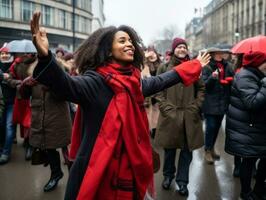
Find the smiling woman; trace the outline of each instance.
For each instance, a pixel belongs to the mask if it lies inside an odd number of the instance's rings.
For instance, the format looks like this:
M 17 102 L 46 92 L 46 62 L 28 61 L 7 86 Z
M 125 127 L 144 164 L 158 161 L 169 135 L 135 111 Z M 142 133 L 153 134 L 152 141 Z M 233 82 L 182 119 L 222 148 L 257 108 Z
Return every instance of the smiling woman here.
M 80 47 L 75 54 L 75 61 L 82 75 L 72 77 L 62 71 L 56 62 L 48 48 L 49 44 L 45 30 L 39 28 L 40 12 L 35 12 L 31 24 L 31 29 L 34 41 L 40 60 L 34 71 L 33 77 L 39 82 L 45 85 L 61 98 L 79 104 L 74 124 L 72 136 L 70 156 L 74 161 L 70 173 L 65 195 L 65 199 L 70 200 L 74 199 L 81 200 L 143 200 L 147 192 L 153 195 L 153 174 L 152 151 L 150 143 L 148 122 L 144 107 L 144 96 L 149 96 L 182 81 L 185 85 L 189 85 L 198 79 L 201 71 L 201 66 L 208 64 L 210 57 L 206 54 L 196 59 L 182 64 L 170 71 L 160 75 L 141 80 L 140 69 L 143 62 L 143 53 L 141 47 L 141 40 L 133 29 L 127 26 L 101 28 L 92 34 Z
M 111 61 L 122 64 L 126 64 L 130 63 L 134 66 L 140 69 L 143 64 L 144 55 L 143 55 L 141 39 L 137 34 L 131 27 L 125 26 L 121 26 L 117 28 L 112 26 L 106 28 L 100 29 L 93 33 L 77 50 L 75 56 L 77 59 L 75 61 L 78 68 L 81 73 L 83 73 L 88 69 L 95 69 L 100 66 L 102 66 Z

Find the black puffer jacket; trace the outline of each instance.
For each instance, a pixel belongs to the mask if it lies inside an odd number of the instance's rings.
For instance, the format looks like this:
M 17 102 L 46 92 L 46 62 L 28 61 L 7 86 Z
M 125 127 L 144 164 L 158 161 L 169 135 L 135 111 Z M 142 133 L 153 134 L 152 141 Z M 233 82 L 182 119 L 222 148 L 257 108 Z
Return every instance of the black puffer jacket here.
M 202 73 L 202 78 L 205 84 L 206 89 L 205 92 L 205 98 L 203 103 L 202 110 L 204 114 L 219 115 L 224 115 L 227 110 L 229 102 L 230 90 L 231 84 L 225 85 L 220 84 L 220 82 L 218 78 L 213 78 L 212 73 L 216 70 L 217 70 L 216 62 L 213 60 L 211 60 L 210 64 L 204 67 Z M 223 78 L 231 77 L 235 76 L 234 75 L 234 71 L 233 71 L 231 66 L 227 62 L 223 61 L 222 64 L 224 65 L 225 77 Z
M 229 109 L 227 114 L 226 123 L 226 136 L 225 151 L 233 155 L 237 155 L 243 157 L 266 157 L 266 78 L 262 72 L 255 68 L 244 68 L 236 75 L 232 86 L 230 102 Z

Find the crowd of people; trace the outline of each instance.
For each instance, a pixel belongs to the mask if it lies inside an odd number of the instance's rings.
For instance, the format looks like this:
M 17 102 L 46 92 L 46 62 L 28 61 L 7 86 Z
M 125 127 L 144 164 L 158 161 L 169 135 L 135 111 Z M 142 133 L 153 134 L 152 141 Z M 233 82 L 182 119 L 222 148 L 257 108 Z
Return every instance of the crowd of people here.
M 70 53 L 59 47 L 53 52 L 49 50 L 49 44 L 45 29 L 39 28 L 40 12 L 35 12 L 31 24 L 31 30 L 37 53 L 12 52 L 4 45 L 0 50 L 0 165 L 6 164 L 12 160 L 12 145 L 15 139 L 18 124 L 25 149 L 25 160 L 31 160 L 32 165 L 39 164 L 50 167 L 51 175 L 43 190 L 47 192 L 54 190 L 64 174 L 61 168 L 60 154 L 58 150 L 62 151 L 64 162 L 70 171 L 64 199 L 95 200 L 139 200 L 155 198 L 153 179 L 154 167 L 153 150 L 150 141 L 155 145 L 163 148 L 164 154 L 162 168 L 164 178 L 162 184 L 162 189 L 169 190 L 174 179 L 180 195 L 188 196 L 189 173 L 194 150 L 204 147 L 206 163 L 211 165 L 219 161 L 220 157 L 214 146 L 223 120 L 226 119 L 225 134 L 225 151 L 234 156 L 234 168 L 232 175 L 240 178 L 241 188 L 240 198 L 246 200 L 266 199 L 266 81 L 266 54 L 260 51 L 232 55 L 229 50 L 216 47 L 208 48 L 194 59 L 190 57 L 188 43 L 182 38 L 175 37 L 165 56 L 160 55 L 152 45 L 145 48 L 136 32 L 130 27 L 126 26 L 102 28 L 91 34 L 89 38 L 82 43 L 75 53 Z M 176 149 L 180 149 L 179 159 L 176 167 Z M 256 184 L 252 187 L 251 181 L 254 174 Z

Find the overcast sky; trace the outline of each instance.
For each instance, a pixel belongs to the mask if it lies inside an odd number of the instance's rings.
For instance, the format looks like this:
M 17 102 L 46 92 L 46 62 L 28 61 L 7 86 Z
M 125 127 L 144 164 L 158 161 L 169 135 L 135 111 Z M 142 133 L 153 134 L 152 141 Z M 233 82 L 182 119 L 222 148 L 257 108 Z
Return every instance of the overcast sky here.
M 157 37 L 160 32 L 165 26 L 174 24 L 178 26 L 180 30 L 184 33 L 185 26 L 191 19 L 194 15 L 194 9 L 206 6 L 211 0 L 104 0 L 104 11 L 106 19 L 106 25 L 115 25 L 117 26 L 122 24 L 129 25 L 136 29 L 136 30 L 143 39 L 145 44 L 147 44 Z

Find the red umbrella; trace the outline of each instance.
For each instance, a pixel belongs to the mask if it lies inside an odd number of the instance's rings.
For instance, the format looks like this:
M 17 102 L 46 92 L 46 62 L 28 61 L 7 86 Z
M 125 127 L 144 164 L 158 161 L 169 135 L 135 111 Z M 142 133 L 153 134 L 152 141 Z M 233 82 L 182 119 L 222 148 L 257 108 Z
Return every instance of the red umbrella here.
M 266 53 L 266 36 L 260 35 L 259 36 L 248 38 L 244 40 L 243 40 L 238 43 L 231 49 L 232 53 L 248 53 L 253 51 L 258 51 Z

